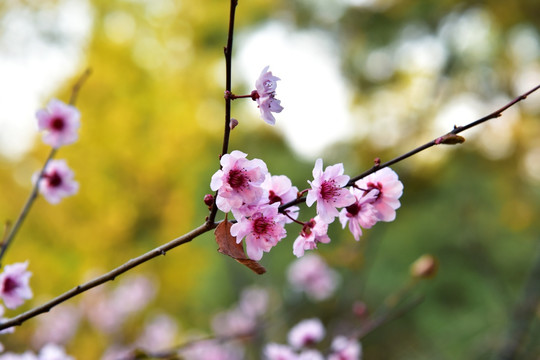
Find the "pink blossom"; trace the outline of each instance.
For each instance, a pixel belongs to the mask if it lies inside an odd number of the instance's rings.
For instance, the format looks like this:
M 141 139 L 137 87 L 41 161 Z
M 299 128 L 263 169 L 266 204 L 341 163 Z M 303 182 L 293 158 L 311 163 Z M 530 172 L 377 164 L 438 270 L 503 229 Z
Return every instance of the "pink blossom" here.
M 275 125 L 275 119 L 271 112 L 280 113 L 284 108 L 280 105 L 281 101 L 275 98 L 275 90 L 277 86 L 277 81 L 281 79 L 273 75 L 268 70 L 269 66 L 266 66 L 262 71 L 259 77 L 256 81 L 256 93 L 253 98 L 257 101 L 263 120 L 271 125 Z
M 264 315 L 268 309 L 269 297 L 268 290 L 263 288 L 253 287 L 249 287 L 251 288 L 244 289 L 241 294 L 238 306 L 242 312 L 249 316 L 254 317 L 258 317 Z
M 28 263 L 27 261 L 23 263 L 17 263 L 10 265 L 6 265 L 3 272 L 0 275 L 0 296 L 3 300 L 6 307 L 10 309 L 14 309 L 23 303 L 26 299 L 30 299 L 33 295 L 29 283 L 29 279 L 32 274 L 27 269 Z
M 292 348 L 286 345 L 279 344 L 275 343 L 270 343 L 265 346 L 264 351 L 264 360 L 297 360 L 297 355 Z
M 187 360 L 240 360 L 244 359 L 244 349 L 232 343 L 223 343 L 223 344 L 216 340 L 204 340 L 202 341 L 198 341 L 179 351 L 181 358 Z
M 178 332 L 178 327 L 175 320 L 168 315 L 164 314 L 160 314 L 155 316 L 146 324 L 143 332 L 136 341 L 137 348 L 141 348 L 153 351 L 160 351 L 170 349 L 174 345 Z
M 268 203 L 270 204 L 278 202 L 280 206 L 296 199 L 297 198 L 298 190 L 297 186 L 292 186 L 291 180 L 286 175 L 273 175 L 267 174 L 266 178 L 262 185 L 262 187 L 268 195 Z M 294 219 L 298 219 L 298 211 L 301 209 L 297 206 L 293 206 L 286 209 L 286 210 L 290 217 Z M 287 216 L 286 223 L 294 222 Z
M 300 234 L 295 241 L 293 245 L 293 254 L 299 257 L 304 255 L 305 250 L 311 250 L 316 249 L 318 243 L 328 243 L 331 241 L 327 234 L 328 228 L 328 224 L 321 220 L 320 216 L 317 216 L 305 224 Z
M 316 161 L 313 171 L 314 180 L 312 182 L 308 181 L 311 186 L 306 199 L 306 204 L 310 206 L 317 201 L 317 213 L 324 222 L 329 224 L 333 221 L 335 217 L 339 215 L 337 207 L 343 207 L 351 205 L 355 202 L 355 198 L 348 190 L 343 188 L 349 180 L 349 176 L 343 175 L 344 169 L 341 163 L 327 167 L 323 173 L 322 169 L 323 165 L 322 159 L 318 158 Z
M 233 309 L 216 314 L 212 321 L 212 329 L 216 335 L 226 337 L 230 336 L 234 337 L 239 336 L 245 336 L 250 334 L 254 331 L 257 324 L 255 318 L 246 314 L 238 308 L 233 308 Z
M 310 319 L 307 319 L 300 322 L 291 329 L 288 334 L 288 342 L 293 348 L 298 349 L 310 346 L 322 340 L 325 334 L 325 330 L 321 322 L 318 318 L 314 318 Z
M 32 343 L 38 349 L 48 343 L 65 344 L 74 336 L 81 320 L 82 315 L 79 308 L 71 304 L 67 303 L 55 308 L 45 315 L 37 318 L 37 326 L 33 334 Z
M 212 177 L 210 186 L 212 190 L 218 191 L 218 195 L 216 199 L 216 204 L 219 209 L 224 212 L 228 212 L 232 210 L 235 217 L 243 215 L 249 216 L 250 214 L 240 209 L 245 205 L 255 205 L 259 203 L 262 197 L 264 192 L 261 186 L 268 172 L 266 164 L 260 159 L 247 160 L 245 153 L 236 150 L 229 154 L 224 154 L 220 161 L 222 168 L 215 173 Z
M 277 86 L 276 82 L 281 79 L 272 75 L 272 72 L 268 71 L 269 67 L 270 66 L 266 66 L 262 71 L 260 75 L 255 84 L 258 95 L 261 97 L 268 95 L 273 95 L 275 92 Z
M 332 351 L 327 360 L 360 360 L 362 355 L 362 349 L 361 344 L 357 341 L 353 339 L 348 338 L 344 336 L 337 336 L 332 342 L 331 349 Z
M 281 101 L 275 98 L 273 94 L 269 96 L 266 96 L 258 98 L 257 101 L 260 111 L 262 119 L 267 123 L 274 126 L 276 120 L 272 113 L 272 112 L 279 113 L 284 109 L 281 105 Z
M 237 238 L 236 240 L 239 244 L 245 236 L 246 240 L 246 250 L 248 255 L 251 259 L 258 260 L 262 258 L 263 252 L 269 252 L 271 248 L 277 244 L 280 240 L 286 236 L 286 231 L 284 227 L 285 221 L 285 216 L 278 213 L 278 203 L 269 205 L 261 206 L 249 217 L 242 217 L 237 223 L 232 225 L 230 230 L 231 234 Z
M 38 360 L 74 360 L 74 358 L 73 357 L 66 354 L 64 349 L 61 347 L 55 344 L 50 343 L 50 344 L 45 345 L 40 351 L 38 358 Z
M 322 354 L 318 351 L 313 349 L 308 349 L 310 350 L 305 350 L 300 353 L 297 358 L 297 360 L 324 360 L 324 358 Z
M 378 221 L 377 212 L 372 202 L 376 201 L 379 192 L 377 189 L 373 189 L 367 192 L 353 188 L 349 191 L 354 195 L 356 202 L 341 210 L 339 215 L 339 219 L 344 229 L 348 221 L 349 223 L 349 228 L 356 241 L 359 241 L 362 232 L 361 227 L 366 228 L 370 228 Z
M 65 160 L 51 160 L 48 164 L 39 183 L 39 191 L 49 203 L 56 204 L 60 202 L 62 198 L 76 194 L 79 188 L 79 184 L 73 179 L 74 175 L 73 171 L 68 167 Z M 33 182 L 35 183 L 39 175 L 38 172 L 33 175 Z
M 53 99 L 48 104 L 46 109 L 40 109 L 36 114 L 38 121 L 38 127 L 40 131 L 44 129 L 43 141 L 47 144 L 55 148 L 75 142 L 78 138 L 77 130 L 80 126 L 80 112 L 73 106 L 67 105 L 59 100 Z
M 309 254 L 293 262 L 289 267 L 287 272 L 288 276 L 288 280 L 293 289 L 297 291 L 304 291 L 308 297 L 316 301 L 324 300 L 330 297 L 335 291 L 339 282 L 339 278 L 337 273 L 327 265 L 323 258 L 315 254 Z
M 403 192 L 403 184 L 399 181 L 398 176 L 391 168 L 384 168 L 360 180 L 356 181 L 355 185 L 366 193 L 376 188 L 379 192 L 376 198 L 371 203 L 374 207 L 377 214 L 377 218 L 382 221 L 393 221 L 396 216 L 395 210 L 400 207 L 399 199 Z

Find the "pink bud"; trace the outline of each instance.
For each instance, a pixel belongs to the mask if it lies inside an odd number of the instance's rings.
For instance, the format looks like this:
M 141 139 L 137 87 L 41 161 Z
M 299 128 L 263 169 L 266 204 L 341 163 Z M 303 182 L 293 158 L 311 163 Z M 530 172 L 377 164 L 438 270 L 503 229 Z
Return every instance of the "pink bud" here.
M 239 123 L 237 119 L 233 118 L 231 118 L 229 125 L 230 129 L 233 130 Z

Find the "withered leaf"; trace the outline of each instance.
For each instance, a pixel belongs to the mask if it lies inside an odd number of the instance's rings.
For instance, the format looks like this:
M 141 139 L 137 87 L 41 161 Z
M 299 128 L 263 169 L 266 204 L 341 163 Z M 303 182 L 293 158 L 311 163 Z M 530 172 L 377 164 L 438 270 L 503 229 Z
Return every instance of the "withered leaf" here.
M 259 275 L 265 273 L 266 269 L 256 261 L 248 258 L 245 255 L 242 243 L 238 244 L 235 237 L 230 234 L 230 228 L 233 224 L 226 219 L 217 226 L 214 233 L 218 247 L 218 251 L 223 254 L 230 256 L 238 262 L 246 266 Z

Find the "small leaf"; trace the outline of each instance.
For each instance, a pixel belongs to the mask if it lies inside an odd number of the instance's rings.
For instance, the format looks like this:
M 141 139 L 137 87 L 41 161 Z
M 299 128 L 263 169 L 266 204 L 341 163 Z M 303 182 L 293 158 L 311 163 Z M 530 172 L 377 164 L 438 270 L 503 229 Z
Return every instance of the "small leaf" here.
M 256 261 L 246 257 L 242 243 L 238 244 L 235 237 L 230 234 L 230 228 L 233 224 L 226 219 L 216 227 L 215 234 L 216 241 L 219 247 L 218 250 L 221 253 L 233 258 L 238 262 L 246 266 L 259 275 L 265 273 L 266 269 Z

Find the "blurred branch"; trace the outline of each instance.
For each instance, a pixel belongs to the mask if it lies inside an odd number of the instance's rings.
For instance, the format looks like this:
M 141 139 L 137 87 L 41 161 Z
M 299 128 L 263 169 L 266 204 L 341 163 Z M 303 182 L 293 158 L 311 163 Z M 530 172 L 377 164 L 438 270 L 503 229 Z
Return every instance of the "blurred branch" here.
M 540 89 L 540 84 L 524 93 L 497 110 L 464 126 L 455 126 L 453 130 L 426 143 L 410 151 L 391 160 L 381 164 L 379 160 L 375 161 L 375 165 L 368 170 L 350 179 L 346 186 L 351 186 L 357 181 L 379 170 L 404 160 L 433 146 L 442 144 L 451 145 L 463 143 L 465 139 L 457 135 L 462 132 L 492 119 L 500 117 L 504 111 L 521 101 L 526 99 L 530 95 L 539 89 Z M 278 211 L 282 212 L 286 209 L 294 205 L 305 202 L 305 197 L 301 197 L 280 206 Z
M 39 184 L 42 178 L 46 168 L 49 163 L 55 155 L 58 150 L 57 148 L 52 148 L 50 153 L 41 169 L 34 185 L 29 196 L 13 226 L 2 239 L 0 251 L 0 269 L 2 260 L 8 248 L 14 240 L 17 233 L 29 212 L 38 194 Z M 75 105 L 76 100 L 80 89 L 91 73 L 91 69 L 87 69 L 79 78 L 72 88 L 70 99 L 70 105 Z
M 526 341 L 528 333 L 532 323 L 536 316 L 536 312 L 540 303 L 540 246 L 539 244 L 528 279 L 525 285 L 521 299 L 517 303 L 508 327 L 508 331 L 496 359 L 501 360 L 509 360 L 521 358 L 520 353 Z
M 177 238 L 138 257 L 131 259 L 122 265 L 103 275 L 76 287 L 58 296 L 44 304 L 19 315 L 0 324 L 0 330 L 20 325 L 27 320 L 32 318 L 38 315 L 49 311 L 54 307 L 88 290 L 98 286 L 106 282 L 114 280 L 118 276 L 139 265 L 161 255 L 165 255 L 167 251 L 189 242 L 195 238 L 215 228 L 218 224 L 212 224 L 205 222 L 204 224 L 185 234 Z
M 230 0 L 230 11 L 228 35 L 227 44 L 224 51 L 226 66 L 226 80 L 225 93 L 231 93 L 232 83 L 232 50 L 233 46 L 234 24 L 236 7 L 238 4 L 238 0 Z M 224 154 L 228 153 L 228 148 L 230 135 L 231 107 L 231 100 L 230 96 L 225 96 L 225 118 L 224 135 L 221 156 L 220 154 L 220 159 Z M 215 222 L 215 217 L 217 213 L 217 204 L 214 202 L 207 220 L 209 224 Z M 214 197 L 217 198 L 217 190 Z

